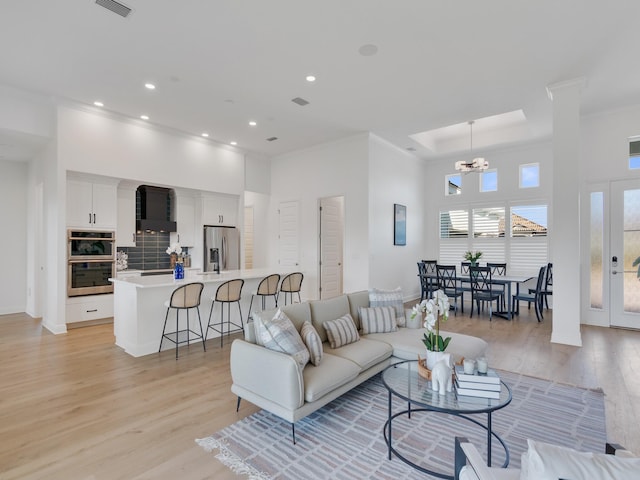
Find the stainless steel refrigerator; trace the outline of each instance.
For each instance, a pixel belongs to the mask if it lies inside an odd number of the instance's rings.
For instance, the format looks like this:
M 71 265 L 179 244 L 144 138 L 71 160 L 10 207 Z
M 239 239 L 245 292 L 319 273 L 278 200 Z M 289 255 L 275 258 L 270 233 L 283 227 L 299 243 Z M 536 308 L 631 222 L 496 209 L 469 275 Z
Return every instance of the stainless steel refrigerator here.
M 203 272 L 218 272 L 228 270 L 236 270 L 240 268 L 240 236 L 237 227 L 211 226 L 204 226 L 204 253 Z

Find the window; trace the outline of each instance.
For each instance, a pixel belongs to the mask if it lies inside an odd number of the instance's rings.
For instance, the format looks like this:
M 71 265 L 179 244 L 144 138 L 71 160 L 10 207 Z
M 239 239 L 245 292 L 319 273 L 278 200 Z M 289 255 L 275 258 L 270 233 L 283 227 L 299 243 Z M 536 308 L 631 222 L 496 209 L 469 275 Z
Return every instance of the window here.
M 474 238 L 491 238 L 504 237 L 505 233 L 505 209 L 501 207 L 495 208 L 483 208 L 473 209 L 473 233 Z
M 604 263 L 603 259 L 604 231 L 604 196 L 603 192 L 592 192 L 590 196 L 590 290 L 589 294 L 590 298 L 590 307 L 594 309 L 603 309 Z
M 498 175 L 497 170 L 489 170 L 485 172 L 480 173 L 480 192 L 490 192 L 498 190 Z
M 532 237 L 547 236 L 547 205 L 533 205 L 531 206 L 517 206 L 511 207 L 511 237 Z
M 451 210 L 449 211 L 440 212 L 440 238 L 468 238 L 469 226 L 468 210 Z
M 520 188 L 528 188 L 539 187 L 539 163 L 533 163 L 531 164 L 524 164 L 520 166 L 519 184 Z
M 629 169 L 640 169 L 640 139 L 635 138 L 630 140 L 629 145 Z
M 445 176 L 445 195 L 457 195 L 461 194 L 462 186 L 462 174 L 453 174 Z

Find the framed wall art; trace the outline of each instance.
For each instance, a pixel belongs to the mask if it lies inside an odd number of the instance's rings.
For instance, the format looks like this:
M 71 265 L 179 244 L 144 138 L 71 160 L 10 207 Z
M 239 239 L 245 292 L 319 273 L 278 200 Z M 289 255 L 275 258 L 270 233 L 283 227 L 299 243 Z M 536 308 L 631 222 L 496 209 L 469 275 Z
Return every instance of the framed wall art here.
M 406 206 L 398 204 L 394 204 L 394 245 L 402 246 L 406 246 Z

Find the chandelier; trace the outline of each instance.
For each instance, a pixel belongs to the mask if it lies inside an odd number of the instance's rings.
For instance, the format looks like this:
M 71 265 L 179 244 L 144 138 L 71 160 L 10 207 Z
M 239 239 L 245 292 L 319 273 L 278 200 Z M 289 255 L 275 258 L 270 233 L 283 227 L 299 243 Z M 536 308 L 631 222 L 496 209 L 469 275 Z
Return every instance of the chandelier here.
M 481 172 L 488 169 L 489 165 L 487 161 L 482 157 L 477 157 L 470 161 L 457 161 L 455 164 L 455 169 L 462 173 Z M 470 129 L 470 152 L 474 151 L 473 150 L 473 135 L 472 130 L 474 122 L 473 120 L 468 122 Z

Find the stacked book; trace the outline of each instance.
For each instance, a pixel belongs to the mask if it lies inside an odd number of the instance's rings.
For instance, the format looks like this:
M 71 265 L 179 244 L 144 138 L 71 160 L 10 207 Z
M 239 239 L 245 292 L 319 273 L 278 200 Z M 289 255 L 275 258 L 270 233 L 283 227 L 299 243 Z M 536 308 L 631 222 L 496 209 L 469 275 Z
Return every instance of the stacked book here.
M 468 374 L 464 373 L 464 368 L 460 365 L 456 365 L 454 370 L 455 374 L 454 385 L 458 395 L 485 398 L 496 399 L 500 398 L 501 385 L 500 378 L 494 370 L 488 369 L 487 374 L 480 374 L 476 371 L 472 374 Z

